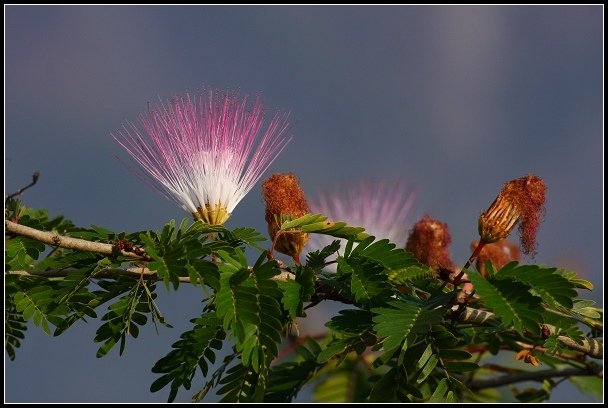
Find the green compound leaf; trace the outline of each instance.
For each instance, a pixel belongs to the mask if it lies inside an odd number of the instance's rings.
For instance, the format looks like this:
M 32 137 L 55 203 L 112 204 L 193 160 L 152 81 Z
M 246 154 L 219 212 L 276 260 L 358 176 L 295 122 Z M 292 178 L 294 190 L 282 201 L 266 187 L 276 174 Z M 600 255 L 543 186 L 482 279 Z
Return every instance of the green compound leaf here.
M 214 350 L 221 350 L 225 334 L 221 325 L 221 321 L 212 313 L 208 313 L 199 318 L 190 321 L 196 325 L 190 330 L 182 333 L 179 340 L 172 345 L 173 350 L 164 357 L 157 361 L 152 369 L 153 373 L 164 374 L 153 382 L 150 388 L 150 392 L 156 392 L 170 384 L 171 390 L 168 403 L 173 401 L 180 387 L 190 389 L 192 380 L 198 366 L 205 377 L 208 373 L 209 364 L 215 363 L 216 356 Z
M 350 256 L 348 260 L 342 257 L 338 257 L 338 262 L 339 274 L 350 275 L 351 281 L 351 290 L 355 297 L 355 300 L 360 304 L 367 306 L 378 300 L 384 301 L 390 294 L 391 287 L 384 272 L 384 268 L 380 265 L 376 263 L 370 262 L 364 259 Z
M 242 353 L 241 358 L 244 365 L 251 366 L 253 370 L 259 373 L 264 370 L 278 353 L 278 344 L 281 340 L 280 332 L 282 328 L 282 312 L 279 301 L 283 295 L 279 289 L 277 284 L 272 278 L 279 273 L 275 262 L 262 262 L 265 257 L 264 252 L 250 271 L 247 262 L 241 250 L 237 248 L 235 253 L 237 260 L 224 251 L 217 252 L 224 262 L 220 264 L 221 280 L 221 286 L 216 296 L 216 304 L 218 317 L 222 319 L 224 329 L 236 339 L 236 349 Z
M 396 248 L 395 244 L 386 239 L 375 241 L 373 236 L 369 236 L 357 245 L 346 257 L 361 257 L 370 259 L 380 264 L 388 270 L 395 270 L 405 268 L 411 266 L 416 266 L 423 267 L 413 256 L 412 254 L 400 248 Z
M 301 217 L 291 220 L 284 221 L 281 225 L 281 230 L 297 229 L 303 232 L 323 234 L 345 239 L 354 238 L 355 241 L 360 241 L 369 236 L 364 231 L 365 229 L 361 227 L 353 227 L 349 226 L 344 222 L 329 222 L 327 217 L 321 214 L 308 214 Z
M 440 324 L 445 313 L 444 309 L 428 309 L 424 307 L 424 304 L 405 299 L 388 302 L 390 308 L 376 308 L 372 309 L 374 325 L 374 329 L 379 337 L 385 337 L 383 343 L 383 349 L 387 351 L 394 350 L 405 341 L 403 348 L 405 350 L 415 335 L 428 332 L 431 326 L 435 324 Z
M 435 274 L 431 268 L 424 266 L 420 266 L 414 265 L 408 267 L 396 269 L 389 271 L 388 276 L 389 280 L 394 284 L 398 285 L 402 285 L 407 283 L 419 281 L 433 278 Z
M 468 275 L 483 303 L 493 311 L 497 316 L 501 318 L 503 324 L 508 327 L 512 325 L 521 335 L 525 329 L 536 335 L 540 335 L 540 324 L 542 324 L 542 317 L 543 309 L 541 306 L 542 299 L 537 296 L 532 295 L 530 286 L 510 279 L 495 279 L 485 280 L 478 272 L 469 270 Z
M 302 345 L 297 348 L 297 361 L 288 362 L 272 366 L 268 377 L 267 392 L 264 398 L 264 402 L 286 403 L 291 401 L 314 375 L 321 366 L 316 362 L 321 349 L 318 343 L 310 337 L 306 337 Z
M 573 300 L 577 295 L 574 284 L 559 273 L 557 268 L 544 268 L 537 265 L 520 265 L 516 262 L 512 262 L 502 267 L 498 272 L 492 271 L 491 275 L 498 279 L 503 279 L 508 278 L 529 285 L 549 306 L 554 307 L 561 305 L 567 308 L 573 308 Z
M 253 397 L 256 393 L 256 389 L 260 386 L 264 387 L 266 385 L 260 383 L 260 380 L 264 381 L 265 377 L 260 375 L 247 366 L 241 364 L 237 364 L 228 370 L 219 383 L 223 386 L 218 390 L 217 394 L 223 396 L 220 402 L 236 403 L 237 402 L 253 402 Z

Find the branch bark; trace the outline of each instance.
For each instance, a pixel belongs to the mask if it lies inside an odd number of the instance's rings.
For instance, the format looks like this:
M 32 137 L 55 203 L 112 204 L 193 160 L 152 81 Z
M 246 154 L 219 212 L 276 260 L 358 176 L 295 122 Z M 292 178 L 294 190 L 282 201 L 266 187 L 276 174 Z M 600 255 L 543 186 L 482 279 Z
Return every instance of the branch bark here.
M 560 342 L 569 348 L 582 352 L 592 357 L 600 359 L 603 358 L 603 343 L 593 338 L 584 337 L 580 344 L 575 341 L 572 338 L 558 334 L 557 338 Z M 492 324 L 496 324 L 499 322 L 493 312 L 486 311 L 465 307 L 457 318 L 461 321 L 479 325 Z M 548 331 L 550 335 L 556 334 L 558 330 L 554 325 L 545 324 L 544 326 Z M 459 306 L 455 306 L 451 309 L 455 312 L 458 312 Z
M 105 255 L 121 255 L 133 259 L 137 259 L 146 260 L 146 255 L 141 256 L 134 253 L 122 250 L 118 250 L 114 245 L 105 243 L 95 242 L 59 235 L 51 232 L 43 231 L 28 227 L 5 219 L 5 227 L 7 232 L 33 239 L 54 247 L 58 247 L 82 251 L 99 253 Z
M 146 279 L 158 280 L 157 272 L 144 267 L 134 267 L 132 268 L 106 268 L 98 270 L 92 277 L 93 279 L 110 278 L 114 278 L 118 276 L 130 276 L 136 278 L 142 277 Z M 6 271 L 4 275 L 13 275 L 31 277 L 41 277 L 45 278 L 60 277 L 65 277 L 72 273 L 76 272 L 78 270 L 71 268 L 57 270 L 35 271 L 16 270 L 14 271 Z M 282 272 L 274 277 L 274 280 L 281 281 L 294 280 L 294 275 L 288 272 Z M 183 283 L 192 283 L 190 277 L 179 277 L 179 281 Z
M 553 369 L 529 372 L 522 372 L 514 374 L 510 374 L 485 380 L 480 380 L 474 381 L 468 384 L 468 388 L 473 391 L 488 388 L 493 388 L 519 382 L 528 381 L 541 381 L 548 378 L 559 377 L 584 376 L 597 376 L 603 379 L 603 371 L 594 369 L 593 367 L 588 366 L 581 368 L 573 368 L 573 367 L 558 369 Z

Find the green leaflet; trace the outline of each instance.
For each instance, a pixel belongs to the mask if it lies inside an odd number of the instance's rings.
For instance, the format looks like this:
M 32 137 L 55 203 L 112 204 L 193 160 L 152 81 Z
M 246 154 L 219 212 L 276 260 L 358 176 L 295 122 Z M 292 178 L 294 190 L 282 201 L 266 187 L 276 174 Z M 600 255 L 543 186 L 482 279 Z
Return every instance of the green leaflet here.
M 153 373 L 164 374 L 153 382 L 150 388 L 150 392 L 156 392 L 170 384 L 171 389 L 168 402 L 172 402 L 175 398 L 180 387 L 190 389 L 191 381 L 195 374 L 197 367 L 200 367 L 201 371 L 205 377 L 208 373 L 209 364 L 215 363 L 215 350 L 221 350 L 225 336 L 220 320 L 212 313 L 206 313 L 201 317 L 190 321 L 196 325 L 190 330 L 182 333 L 179 340 L 171 346 L 173 350 L 156 362 L 152 369 Z
M 322 403 L 360 402 L 369 393 L 370 387 L 367 381 L 367 373 L 363 365 L 356 359 L 349 359 L 337 369 L 332 370 L 314 387 L 312 398 L 313 402 Z
M 448 383 L 448 379 L 444 378 L 439 381 L 433 393 L 428 401 L 430 403 L 454 403 L 458 402 L 454 392 L 451 390 L 449 390 Z
M 428 267 L 424 266 L 413 265 L 408 267 L 391 270 L 388 274 L 389 281 L 393 283 L 398 285 L 433 278 L 434 274 L 433 270 Z
M 109 306 L 109 311 L 102 317 L 102 321 L 106 321 L 98 328 L 94 341 L 103 343 L 98 350 L 97 357 L 103 357 L 120 341 L 120 348 L 119 353 L 121 356 L 125 349 L 127 335 L 137 338 L 139 334 L 139 326 L 143 326 L 148 322 L 148 313 L 154 323 L 158 322 L 166 326 L 171 327 L 164 320 L 154 301 L 155 293 L 153 293 L 154 287 L 150 290 L 145 282 L 141 281 L 137 281 L 130 291 L 124 296 L 114 303 Z
M 433 324 L 439 324 L 445 311 L 441 309 L 426 309 L 423 304 L 414 301 L 403 299 L 387 302 L 391 308 L 375 308 L 370 310 L 376 315 L 373 315 L 374 329 L 379 337 L 385 337 L 383 343 L 383 349 L 387 351 L 395 349 L 403 342 L 406 342 L 401 349 L 407 349 L 408 345 L 417 334 L 427 332 Z
M 370 312 L 366 310 L 356 309 L 349 309 L 340 311 L 338 316 L 334 316 L 326 325 L 337 337 L 330 341 L 322 351 L 318 354 L 317 361 L 319 364 L 326 363 L 335 356 L 339 357 L 337 365 L 340 365 L 344 360 L 348 352 L 354 351 L 360 354 L 364 352 L 368 346 L 375 342 L 375 337 L 372 333 L 372 316 Z
M 51 334 L 49 323 L 59 323 L 68 311 L 65 306 L 56 304 L 55 296 L 55 292 L 51 286 L 44 285 L 35 286 L 27 290 L 16 292 L 13 296 L 13 300 L 15 307 L 15 311 L 21 314 L 24 321 L 32 320 L 35 326 L 40 327 L 49 335 Z
M 307 259 L 306 266 L 307 266 L 316 271 L 322 270 L 325 266 L 326 259 L 330 256 L 334 254 L 339 250 L 340 246 L 340 240 L 334 240 L 331 244 L 318 251 L 310 252 L 307 255 Z
M 338 315 L 334 317 L 325 325 L 335 333 L 346 336 L 353 336 L 360 335 L 366 331 L 372 330 L 372 315 L 368 310 L 354 309 L 348 309 L 344 310 L 341 310 Z
M 545 268 L 535 265 L 520 265 L 516 262 L 512 262 L 502 267 L 499 272 L 492 271 L 489 273 L 497 279 L 502 279 L 509 278 L 529 285 L 549 306 L 554 307 L 561 305 L 568 308 L 572 308 L 573 304 L 573 300 L 577 295 L 574 284 L 569 281 L 559 273 L 557 268 Z
M 267 238 L 259 232 L 253 228 L 247 227 L 234 228 L 236 229 L 231 231 L 234 237 L 242 242 L 253 246 L 259 242 L 267 241 Z
M 294 319 L 300 316 L 304 316 L 303 308 L 303 304 L 300 298 L 300 293 L 302 285 L 294 280 L 289 280 L 277 283 L 283 292 L 281 300 L 284 309 L 288 312 L 291 319 Z
M 281 225 L 281 230 L 297 229 L 303 232 L 323 234 L 345 239 L 352 238 L 356 241 L 360 241 L 368 236 L 368 235 L 364 233 L 364 228 L 360 227 L 353 227 L 349 226 L 344 222 L 332 222 L 327 220 L 327 217 L 321 214 L 308 214 L 301 217 L 291 220 L 284 221 Z
M 394 385 L 399 382 L 398 376 L 400 371 L 396 368 L 392 368 L 386 373 L 374 384 L 368 397 L 368 401 L 373 403 L 394 402 L 396 399 L 398 388 Z
M 252 370 L 252 368 L 241 364 L 237 364 L 228 370 L 219 383 L 222 387 L 217 391 L 218 395 L 223 395 L 223 396 L 220 402 L 226 402 L 230 403 L 239 402 L 253 402 L 253 397 L 256 393 L 256 388 L 262 379 L 262 386 L 264 386 L 263 381 L 266 377 Z
M 8 267 L 8 270 L 21 270 L 19 269 L 31 270 L 35 261 L 39 258 L 41 252 L 45 251 L 45 245 L 37 241 L 23 237 L 16 237 L 7 241 L 5 249 L 5 263 Z
M 263 402 L 281 402 L 286 403 L 292 401 L 301 389 L 315 374 L 321 366 L 316 361 L 321 348 L 317 342 L 308 336 L 301 345 L 297 348 L 296 352 L 299 361 L 288 362 L 277 365 L 273 365 L 270 370 L 268 378 L 267 391 Z
M 15 349 L 20 347 L 22 341 L 25 337 L 25 332 L 27 329 L 26 323 L 23 319 L 21 314 L 17 312 L 13 301 L 9 298 L 5 306 L 5 348 L 10 359 L 10 360 L 14 360 L 16 355 Z
M 411 266 L 418 266 L 424 268 L 410 253 L 400 248 L 396 248 L 395 244 L 386 239 L 373 242 L 375 238 L 370 236 L 358 244 L 356 248 L 349 253 L 344 255 L 346 258 L 358 256 L 357 257 L 367 258 L 380 264 L 389 270 L 400 269 Z
M 367 306 L 373 304 L 377 300 L 383 301 L 390 296 L 391 287 L 388 283 L 382 266 L 364 259 L 351 256 L 347 259 L 340 257 L 338 259 L 338 274 L 350 275 L 351 283 L 351 290 L 357 303 Z
M 509 279 L 491 279 L 487 281 L 476 271 L 468 270 L 468 275 L 483 303 L 493 311 L 496 315 L 500 317 L 504 325 L 508 327 L 512 325 L 518 332 L 523 334 L 524 328 L 537 335 L 540 333 L 540 326 L 543 322 L 542 317 L 543 310 L 541 306 L 542 299 L 532 294 L 528 285 Z
M 602 401 L 604 394 L 604 379 L 594 376 L 575 376 L 568 379 L 572 383 L 582 392 L 592 397 L 595 401 L 600 402 Z
M 277 285 L 271 278 L 280 272 L 275 268 L 275 262 L 262 262 L 266 254 L 261 256 L 251 272 L 248 267 L 242 251 L 237 249 L 235 253 L 237 260 L 222 250 L 218 253 L 224 262 L 220 264 L 221 280 L 221 287 L 217 293 L 216 302 L 217 314 L 222 320 L 224 329 L 237 339 L 236 348 L 242 353 L 241 357 L 243 364 L 247 366 L 251 364 L 253 370 L 259 373 L 267 367 L 272 359 L 278 352 L 278 344 L 281 340 L 280 332 L 282 328 L 282 313 L 279 300 L 283 296 Z
M 309 301 L 315 290 L 315 275 L 314 270 L 307 265 L 306 267 L 297 266 L 293 279 L 277 282 L 282 291 L 281 303 L 283 304 L 284 309 L 288 311 L 291 319 L 305 316 L 303 308 L 305 302 Z

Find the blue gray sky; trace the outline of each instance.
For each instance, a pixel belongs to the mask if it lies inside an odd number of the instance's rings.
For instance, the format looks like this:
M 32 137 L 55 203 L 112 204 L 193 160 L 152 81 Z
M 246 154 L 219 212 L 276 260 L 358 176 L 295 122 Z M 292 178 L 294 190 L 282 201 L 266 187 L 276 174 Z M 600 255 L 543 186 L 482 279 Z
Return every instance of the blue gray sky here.
M 571 268 L 596 285 L 596 292 L 584 295 L 603 303 L 603 14 L 602 6 L 335 6 L 331 7 L 157 6 L 5 6 L 5 191 L 10 192 L 29 182 L 35 169 L 41 172 L 40 182 L 23 197 L 25 204 L 67 216 L 80 226 L 94 224 L 121 231 L 161 228 L 166 221 L 189 216 L 129 172 L 116 157 L 128 158 L 108 134 L 146 109 L 147 103 L 206 86 L 262 94 L 268 111 L 279 109 L 291 111 L 293 140 L 267 172 L 295 172 L 309 196 L 341 183 L 355 183 L 369 177 L 406 180 L 418 192 L 411 220 L 428 213 L 449 224 L 452 235 L 452 257 L 457 264 L 467 260 L 470 242 L 477 238 L 477 216 L 487 208 L 505 182 L 531 172 L 543 177 L 548 187 L 546 216 L 538 237 L 538 255 L 531 261 Z M 160 307 L 176 329 L 145 330 L 128 345 L 125 357 L 95 358 L 96 345 L 92 341 L 96 324 L 81 324 L 61 337 L 51 338 L 31 328 L 15 362 L 5 362 L 5 399 L 14 402 L 163 402 L 167 392 L 149 394 L 148 387 L 155 378 L 149 370 L 201 310 L 199 290 L 183 287 L 177 293 L 161 294 Z M 252 226 L 265 231 L 259 184 L 237 207 L 227 226 Z M 553 396 L 554 401 L 589 401 L 564 383 Z M 191 393 L 185 392 L 177 400 L 188 401 Z

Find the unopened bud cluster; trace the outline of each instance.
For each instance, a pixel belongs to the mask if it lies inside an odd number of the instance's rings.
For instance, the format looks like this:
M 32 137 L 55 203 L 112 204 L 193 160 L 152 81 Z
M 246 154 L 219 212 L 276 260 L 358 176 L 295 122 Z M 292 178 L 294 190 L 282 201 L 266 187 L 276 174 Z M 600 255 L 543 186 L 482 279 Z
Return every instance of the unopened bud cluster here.
M 264 181 L 263 186 L 263 196 L 266 204 L 265 215 L 265 219 L 268 225 L 268 230 L 270 237 L 274 243 L 274 248 L 280 252 L 290 256 L 299 264 L 299 257 L 309 238 L 308 233 L 296 232 L 288 231 L 279 233 L 282 222 L 300 217 L 309 213 L 309 207 L 306 198 L 298 180 L 297 176 L 291 173 L 285 174 L 274 174 Z

